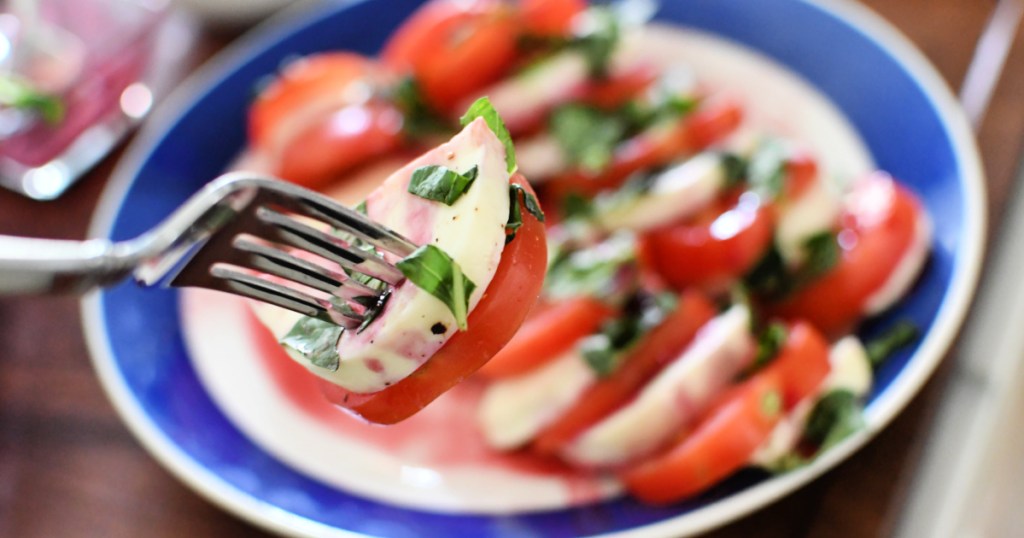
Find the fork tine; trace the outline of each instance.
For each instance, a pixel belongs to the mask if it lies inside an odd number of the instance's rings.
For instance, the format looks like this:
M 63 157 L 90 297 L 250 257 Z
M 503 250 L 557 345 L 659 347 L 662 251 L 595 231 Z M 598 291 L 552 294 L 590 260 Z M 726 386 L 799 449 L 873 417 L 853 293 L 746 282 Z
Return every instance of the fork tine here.
M 296 220 L 284 214 L 265 207 L 261 207 L 256 210 L 256 216 L 259 220 L 276 228 L 278 237 L 287 244 L 317 254 L 346 268 L 397 286 L 404 279 L 404 275 L 396 268 L 373 255 L 354 249 L 340 239 Z
M 357 329 L 364 319 L 354 312 L 346 312 L 326 300 L 316 298 L 300 291 L 269 281 L 222 264 L 217 264 L 211 268 L 210 273 L 213 277 L 223 280 L 228 291 L 275 305 L 308 316 L 341 326 L 347 329 Z
M 334 201 L 319 194 L 305 192 L 300 196 L 275 201 L 281 205 L 298 213 L 326 223 L 341 231 L 351 234 L 380 250 L 392 253 L 400 257 L 406 257 L 418 247 L 395 232 L 371 220 L 359 212 L 340 205 Z
M 339 296 L 351 300 L 357 297 L 378 296 L 380 292 L 342 274 L 298 257 L 269 243 L 262 243 L 256 238 L 244 235 L 235 238 L 232 243 L 235 248 L 250 255 L 232 262 L 241 266 L 274 275 L 326 293 Z

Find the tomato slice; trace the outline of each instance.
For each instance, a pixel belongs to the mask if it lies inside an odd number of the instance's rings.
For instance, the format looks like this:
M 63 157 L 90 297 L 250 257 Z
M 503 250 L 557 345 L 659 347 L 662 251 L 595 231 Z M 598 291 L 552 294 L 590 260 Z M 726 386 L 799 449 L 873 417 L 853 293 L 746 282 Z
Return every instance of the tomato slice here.
M 393 424 L 411 416 L 449 389 L 470 375 L 497 353 L 514 335 L 537 299 L 543 282 L 547 261 L 545 226 L 523 209 L 523 223 L 513 240 L 505 246 L 496 273 L 481 299 L 468 317 L 468 330 L 456 333 L 424 364 L 407 377 L 385 389 L 371 394 L 353 393 L 324 380 L 320 381 L 321 389 L 330 401 L 374 423 Z M 511 181 L 532 192 L 525 179 L 517 174 Z
M 449 110 L 471 95 L 498 79 L 508 71 L 518 56 L 519 24 L 511 8 L 498 0 L 433 0 L 423 6 L 398 29 L 386 45 L 382 53 L 383 62 L 398 73 L 412 73 L 416 78 L 427 102 L 440 110 Z
M 614 314 L 614 309 L 596 299 L 589 297 L 575 297 L 547 306 L 526 320 L 509 343 L 478 371 L 485 377 L 494 379 L 522 374 L 556 358 L 569 349 L 580 339 L 597 331 L 601 324 Z
M 524 31 L 529 34 L 544 36 L 558 36 L 568 34 L 572 28 L 573 21 L 577 15 L 586 9 L 587 5 L 586 0 L 519 0 L 520 15 L 523 21 Z
M 755 196 L 740 195 L 732 201 L 725 199 L 718 201 L 693 220 L 654 230 L 646 234 L 642 239 L 645 258 L 658 273 L 671 285 L 681 289 L 691 285 L 717 290 L 745 273 L 757 262 L 771 243 L 773 235 L 773 219 L 771 210 Z
M 345 89 L 356 83 L 374 80 L 376 76 L 373 61 L 363 55 L 347 52 L 330 52 L 305 57 L 292 63 L 260 93 L 250 108 L 248 131 L 250 143 L 256 147 L 269 148 L 274 145 L 276 134 L 289 130 L 286 125 L 297 120 L 305 110 L 339 108 L 345 104 L 352 104 L 352 98 L 346 94 Z
M 645 502 L 656 504 L 666 504 L 697 494 L 743 467 L 757 449 L 768 437 L 782 416 L 781 394 L 783 386 L 776 372 L 765 370 L 729 392 L 688 435 L 665 453 L 625 471 L 621 477 L 627 489 L 635 496 Z
M 621 105 L 640 94 L 658 79 L 660 71 L 656 66 L 649 64 L 639 64 L 634 66 L 610 73 L 607 78 L 596 80 L 590 79 L 575 92 L 574 100 L 603 109 L 612 109 Z
M 555 454 L 582 432 L 628 401 L 652 378 L 690 343 L 700 328 L 714 317 L 716 312 L 714 306 L 698 292 L 688 291 L 681 295 L 676 309 L 659 325 L 650 331 L 625 358 L 620 367 L 609 376 L 599 380 L 582 394 L 570 408 L 536 437 L 532 448 L 542 453 Z
M 774 372 L 778 377 L 782 385 L 782 393 L 784 409 L 789 410 L 816 390 L 829 374 L 831 368 L 829 360 L 829 344 L 817 329 L 805 321 L 798 321 L 788 327 L 786 340 L 778 354 L 764 370 Z
M 915 240 L 919 220 L 923 217 L 923 209 L 915 195 L 885 174 L 878 172 L 856 185 L 845 202 L 839 241 L 842 251 L 840 260 L 830 272 L 797 292 L 774 308 L 775 313 L 791 319 L 806 319 L 827 335 L 836 336 L 851 329 L 864 314 L 868 299 L 887 282 Z
M 663 125 L 657 125 L 618 146 L 607 169 L 595 175 L 580 171 L 573 171 L 551 179 L 547 184 L 547 193 L 557 199 L 562 199 L 571 194 L 593 196 L 602 191 L 620 187 L 634 172 L 667 164 L 686 155 L 706 148 L 724 138 L 739 126 L 742 120 L 742 109 L 736 101 L 722 100 L 706 104 L 667 128 Z
M 279 177 L 313 189 L 322 188 L 345 173 L 402 147 L 403 143 L 401 112 L 391 105 L 380 103 L 346 106 L 321 118 L 296 135 L 282 148 L 275 171 Z

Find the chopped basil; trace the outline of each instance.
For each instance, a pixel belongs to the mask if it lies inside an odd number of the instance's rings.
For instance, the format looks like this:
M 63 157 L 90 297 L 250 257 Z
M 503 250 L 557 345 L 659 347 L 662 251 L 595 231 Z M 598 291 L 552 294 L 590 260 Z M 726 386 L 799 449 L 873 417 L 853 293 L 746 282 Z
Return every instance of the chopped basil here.
M 578 348 L 583 359 L 598 377 L 606 377 L 611 374 L 619 367 L 629 351 L 644 335 L 663 321 L 669 312 L 675 308 L 676 302 L 674 296 L 664 297 L 642 293 L 638 293 L 628 300 L 621 316 L 603 324 L 599 333 L 584 338 L 579 344 Z
M 893 325 L 882 334 L 866 344 L 865 348 L 870 363 L 873 367 L 877 367 L 889 357 L 900 349 L 916 341 L 920 335 L 920 330 L 913 322 L 902 320 Z
M 517 167 L 516 162 L 514 145 L 510 134 L 500 116 L 487 97 L 481 97 L 475 101 L 461 118 L 460 121 L 463 126 L 467 125 L 474 120 L 479 117 L 483 118 L 485 122 L 502 143 L 506 152 L 506 159 L 507 167 L 509 174 L 514 173 Z
M 790 269 L 786 265 L 777 246 L 773 244 L 743 279 L 744 283 L 752 293 L 768 300 L 777 301 L 782 299 L 823 276 L 833 269 L 840 259 L 841 253 L 836 233 L 829 231 L 824 231 L 808 238 L 804 243 L 805 259 L 798 268 Z
M 587 219 L 594 215 L 594 209 L 593 202 L 589 199 L 582 196 L 577 193 L 570 193 L 564 197 L 562 204 L 562 215 L 564 220 L 579 219 Z
M 546 295 L 554 299 L 586 295 L 604 297 L 612 295 L 615 289 L 620 287 L 615 284 L 623 275 L 631 273 L 635 267 L 636 259 L 636 241 L 633 235 L 624 233 L 615 235 L 601 243 L 587 248 L 563 253 L 553 260 L 548 270 L 544 285 Z
M 757 349 L 754 361 L 751 368 L 756 369 L 763 367 L 773 360 L 785 343 L 788 333 L 785 325 L 777 322 L 773 322 L 763 329 L 758 336 Z
M 458 264 L 439 248 L 433 245 L 426 245 L 420 247 L 407 257 L 396 263 L 397 268 L 415 285 L 434 296 L 445 304 L 453 314 L 460 329 L 464 331 L 467 327 L 467 322 L 470 296 L 477 286 L 464 275 Z
M 437 133 L 447 132 L 451 129 L 447 121 L 425 101 L 418 83 L 412 76 L 400 80 L 391 90 L 391 97 L 394 102 L 403 113 L 403 131 L 412 138 L 417 138 Z
M 818 452 L 826 450 L 864 427 L 861 405 L 856 395 L 849 390 L 837 389 L 826 394 L 818 401 L 809 416 L 804 433 L 804 439 L 820 447 Z
M 568 46 L 579 51 L 586 61 L 589 73 L 592 78 L 605 78 L 608 74 L 610 61 L 613 53 L 619 41 L 620 29 L 614 14 L 609 9 L 593 8 L 587 12 L 587 27 L 584 32 L 576 36 L 569 42 Z
M 606 113 L 593 107 L 579 104 L 570 104 L 559 107 L 551 114 L 549 122 L 552 135 L 558 143 L 567 159 L 573 164 L 589 172 L 598 172 L 605 168 L 612 158 L 615 148 L 626 132 L 627 125 L 618 115 Z
M 340 326 L 311 317 L 302 317 L 280 341 L 282 345 L 291 349 L 302 355 L 314 365 L 318 367 L 337 372 L 340 362 L 340 357 L 337 350 L 337 344 L 345 330 Z
M 674 119 L 687 115 L 696 108 L 698 101 L 691 96 L 679 93 L 665 93 L 656 98 L 653 103 L 645 103 L 638 100 L 630 101 L 620 107 L 618 113 L 629 126 L 628 131 L 631 135 L 664 120 Z
M 523 224 L 521 210 L 521 206 L 525 208 L 528 213 L 541 222 L 545 222 L 545 215 L 537 199 L 532 193 L 528 192 L 519 184 L 513 183 L 509 187 L 510 204 L 509 215 L 506 227 L 508 234 L 506 237 L 506 244 L 514 238 L 517 231 Z
M 723 153 L 721 156 L 722 162 L 722 166 L 725 172 L 726 186 L 731 188 L 740 185 L 745 179 L 747 175 L 747 170 L 748 164 L 747 160 L 733 153 Z
M 450 206 L 454 204 L 471 186 L 478 176 L 478 169 L 475 165 L 464 173 L 458 173 L 444 166 L 436 165 L 428 165 L 417 168 L 413 173 L 408 188 L 408 192 L 429 200 L 438 201 Z
M 366 200 L 364 200 L 358 204 L 354 209 L 359 213 L 363 215 L 367 215 L 367 204 Z
M 60 123 L 66 114 L 65 105 L 59 97 L 43 93 L 36 89 L 28 81 L 10 75 L 0 76 L 0 106 L 13 108 L 36 114 L 48 124 L 53 125 Z
M 840 248 L 837 238 L 837 234 L 831 231 L 824 231 L 809 237 L 803 244 L 806 257 L 799 271 L 799 278 L 806 281 L 812 281 L 828 273 L 838 262 L 840 258 Z

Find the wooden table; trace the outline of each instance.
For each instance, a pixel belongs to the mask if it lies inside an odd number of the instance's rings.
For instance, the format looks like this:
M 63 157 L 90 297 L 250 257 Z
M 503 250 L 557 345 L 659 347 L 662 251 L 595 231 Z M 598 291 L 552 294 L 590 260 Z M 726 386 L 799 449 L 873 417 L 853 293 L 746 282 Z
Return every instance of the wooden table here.
M 0 536 L 35 537 L 82 536 L 219 536 L 261 536 L 262 532 L 211 505 L 173 478 L 144 451 L 116 415 L 93 374 L 83 339 L 78 304 L 74 298 L 0 298 Z M 903 504 L 907 482 L 915 470 L 915 458 L 930 424 L 930 409 L 943 394 L 944 379 L 953 360 L 947 360 L 939 372 L 900 417 L 868 446 L 838 468 L 782 501 L 717 531 L 712 536 L 820 536 L 865 537 L 886 535 Z M 958 88 L 971 61 L 973 49 L 995 4 L 995 0 L 868 0 L 864 1 L 900 28 L 919 46 L 953 88 Z M 1003 76 L 978 136 L 989 178 L 990 230 L 1001 222 L 1002 201 L 1009 192 L 1024 142 L 1024 35 L 1016 38 Z M 121 152 L 115 152 L 59 201 L 44 203 L 30 201 L 6 191 L 0 192 L 0 233 L 55 238 L 83 238 L 98 198 Z M 191 60 L 197 64 L 227 43 L 228 38 L 204 32 Z

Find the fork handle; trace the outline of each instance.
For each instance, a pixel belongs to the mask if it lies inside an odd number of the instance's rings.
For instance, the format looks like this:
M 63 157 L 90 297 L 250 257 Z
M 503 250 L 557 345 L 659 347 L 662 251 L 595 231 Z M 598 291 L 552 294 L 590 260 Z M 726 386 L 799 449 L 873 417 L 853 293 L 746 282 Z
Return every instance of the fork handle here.
M 100 239 L 81 241 L 41 239 L 6 236 L 0 235 L 0 295 L 24 294 L 79 293 L 117 282 L 131 273 L 133 260 L 122 250 L 121 245 Z

